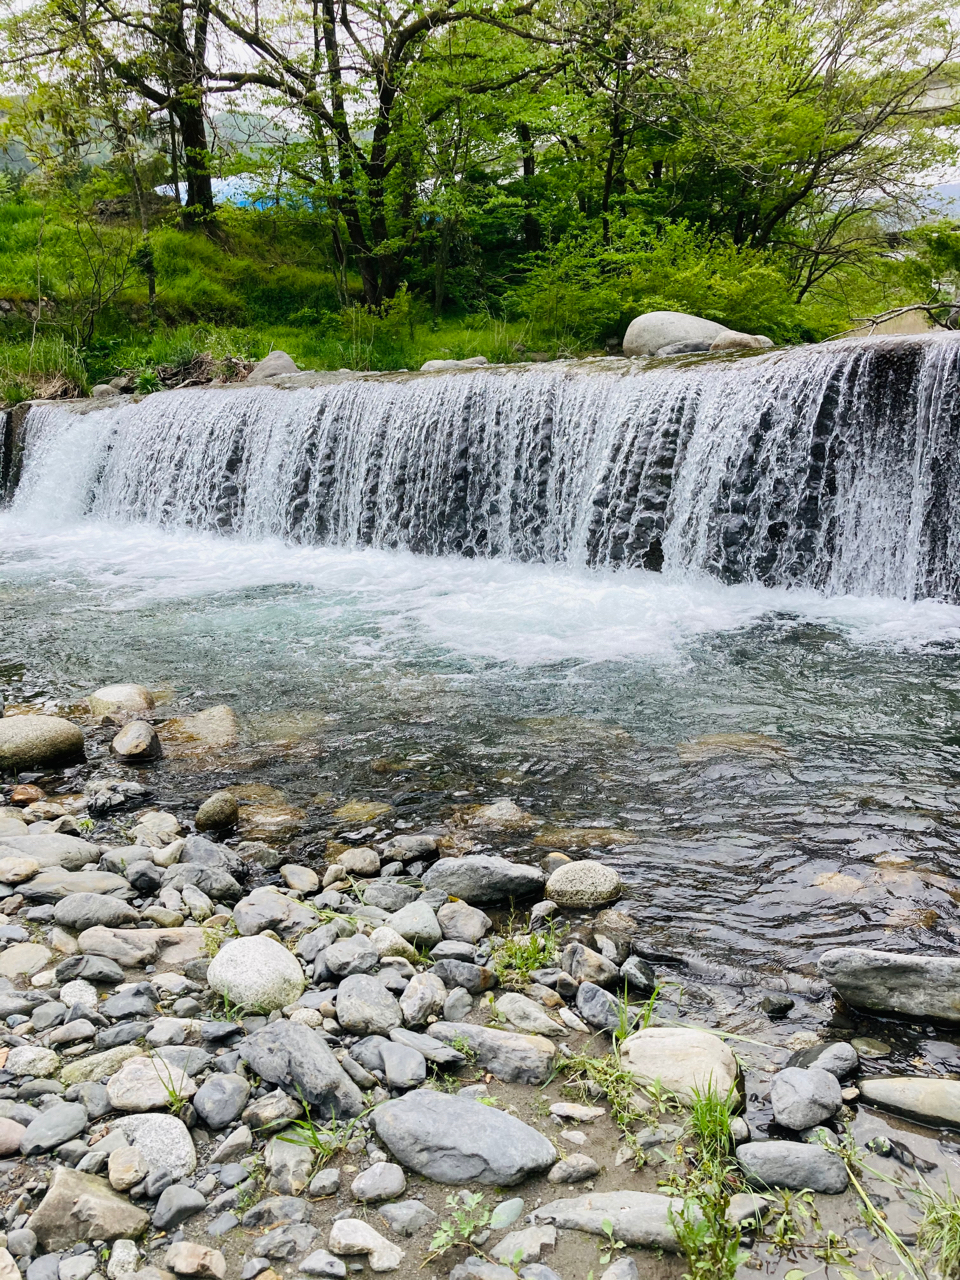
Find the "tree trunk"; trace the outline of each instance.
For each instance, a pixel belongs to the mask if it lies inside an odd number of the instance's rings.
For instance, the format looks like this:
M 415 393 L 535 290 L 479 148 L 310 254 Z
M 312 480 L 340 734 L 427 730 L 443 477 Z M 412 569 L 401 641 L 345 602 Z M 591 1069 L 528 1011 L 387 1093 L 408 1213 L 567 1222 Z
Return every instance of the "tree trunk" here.
M 213 220 L 215 213 L 210 166 L 210 153 L 208 147 L 202 107 L 198 101 L 187 101 L 178 97 L 171 106 L 177 119 L 183 148 L 184 172 L 187 190 L 186 206 L 183 211 L 184 226 L 200 226 Z

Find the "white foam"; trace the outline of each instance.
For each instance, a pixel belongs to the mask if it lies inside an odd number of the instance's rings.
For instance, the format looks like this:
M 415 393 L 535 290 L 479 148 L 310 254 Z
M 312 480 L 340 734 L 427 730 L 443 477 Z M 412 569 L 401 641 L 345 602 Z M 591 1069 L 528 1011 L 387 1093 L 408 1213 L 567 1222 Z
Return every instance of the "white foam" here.
M 776 613 L 835 627 L 855 644 L 912 647 L 960 640 L 960 607 L 935 602 L 842 596 L 826 598 L 813 592 L 774 590 L 752 585 L 725 586 L 710 578 L 675 583 L 658 574 L 634 570 L 615 572 L 488 560 L 419 556 L 407 552 L 295 546 L 84 520 L 46 533 L 28 526 L 13 512 L 0 513 L 0 581 L 93 591 L 97 606 L 107 611 L 151 609 L 166 602 L 202 601 L 204 614 L 217 613 L 229 629 L 231 612 L 262 608 L 265 626 L 289 627 L 289 588 L 299 589 L 292 608 L 303 616 L 304 635 L 334 630 L 350 639 L 355 654 L 410 658 L 426 649 L 465 657 L 497 660 L 525 667 L 569 661 L 592 663 L 628 659 L 676 661 L 696 639 L 747 628 Z M 251 601 L 249 592 L 263 590 L 263 601 Z M 283 603 L 283 622 L 276 614 L 277 603 Z

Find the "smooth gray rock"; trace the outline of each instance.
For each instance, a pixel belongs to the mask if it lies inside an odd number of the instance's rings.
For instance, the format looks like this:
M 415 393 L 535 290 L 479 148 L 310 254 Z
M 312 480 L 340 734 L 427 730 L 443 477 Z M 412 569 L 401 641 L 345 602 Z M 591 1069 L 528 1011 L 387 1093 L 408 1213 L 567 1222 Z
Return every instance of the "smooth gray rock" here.
M 502 902 L 512 898 L 523 899 L 540 895 L 546 880 L 546 874 L 539 869 L 511 862 L 504 858 L 490 855 L 473 855 L 461 858 L 441 858 L 423 874 L 423 884 L 430 889 L 439 889 L 474 906 Z
M 341 1175 L 339 1169 L 333 1168 L 321 1169 L 316 1173 L 309 1184 L 308 1195 L 313 1198 L 335 1195 L 339 1188 Z
M 292 1096 L 300 1097 L 312 1107 L 316 1107 L 324 1118 L 360 1115 L 364 1108 L 362 1097 L 358 1088 L 342 1069 L 325 1041 L 313 1030 L 301 1024 L 280 1020 L 267 1025 L 245 1039 L 240 1046 L 241 1057 L 264 1080 L 278 1085 Z M 344 984 L 357 981 L 372 982 L 384 995 L 388 994 L 372 979 L 360 977 L 346 980 Z
M 406 1190 L 406 1178 L 400 1165 L 382 1161 L 373 1164 L 367 1169 L 358 1174 L 351 1185 L 351 1192 L 356 1199 L 365 1202 L 393 1199 L 404 1194 Z
M 614 1237 L 629 1245 L 663 1249 L 672 1252 L 678 1251 L 678 1244 L 671 1222 L 671 1210 L 674 1214 L 682 1212 L 682 1201 L 665 1196 L 629 1190 L 621 1190 L 605 1193 L 593 1193 L 552 1202 L 534 1210 L 530 1216 L 534 1222 L 546 1222 L 559 1228 L 580 1230 L 596 1235 L 606 1235 L 605 1223 L 612 1227 Z
M 317 1228 L 307 1223 L 297 1223 L 280 1226 L 267 1233 L 257 1241 L 257 1250 L 263 1256 L 276 1260 L 288 1261 L 311 1246 L 319 1233 Z
M 790 1067 L 808 1068 L 815 1067 L 828 1071 L 840 1080 L 846 1079 L 855 1073 L 859 1065 L 859 1056 L 851 1044 L 841 1041 L 828 1043 L 801 1050 L 792 1055 L 787 1064 Z
M 193 1099 L 193 1105 L 203 1123 L 209 1128 L 216 1131 L 224 1128 L 240 1116 L 249 1098 L 251 1085 L 242 1077 L 232 1073 L 218 1073 L 209 1077 L 202 1085 Z
M 516 1280 L 516 1273 L 509 1267 L 477 1257 L 472 1257 L 466 1259 L 455 1267 L 449 1274 L 448 1280 Z
M 640 958 L 635 956 L 629 956 L 620 967 L 620 977 L 618 986 L 621 991 L 625 984 L 632 993 L 643 996 L 652 995 L 657 985 L 655 973 L 651 966 Z
M 438 1215 L 418 1200 L 409 1200 L 391 1204 L 381 1205 L 379 1215 L 392 1231 L 406 1237 L 411 1237 L 424 1227 L 433 1225 L 438 1219 Z
M 166 1231 L 173 1229 L 206 1208 L 206 1201 L 203 1195 L 191 1188 L 176 1184 L 166 1188 L 160 1196 L 152 1217 L 152 1224 L 157 1230 Z
M 451 991 L 444 1002 L 443 1009 L 443 1019 L 447 1022 L 462 1022 L 469 1014 L 473 1007 L 473 998 L 465 988 L 459 987 Z
M 572 942 L 564 948 L 561 958 L 561 968 L 579 983 L 587 982 L 598 986 L 615 987 L 619 980 L 619 970 L 617 966 L 598 952 L 577 942 Z
M 243 891 L 240 885 L 230 873 L 219 867 L 185 863 L 181 862 L 172 865 L 163 872 L 163 887 L 175 889 L 179 892 L 187 885 L 192 885 L 199 889 L 214 901 L 239 904 Z M 243 929 L 235 915 L 238 930 L 241 934 L 258 932 L 262 929 Z M 271 927 L 265 924 L 263 928 Z M 306 926 L 313 921 L 308 921 Z
M 767 1187 L 797 1190 L 807 1189 L 827 1194 L 841 1194 L 849 1184 L 846 1167 L 840 1157 L 820 1146 L 783 1141 L 745 1143 L 737 1147 L 736 1154 L 749 1184 L 762 1189 Z
M 496 1231 L 502 1230 L 516 1222 L 524 1210 L 524 1201 L 522 1197 L 515 1197 L 499 1203 L 493 1210 L 488 1224 L 491 1230 Z
M 960 1081 L 927 1077 L 896 1076 L 861 1080 L 859 1084 L 862 1102 L 919 1120 L 932 1126 L 956 1129 L 960 1128 Z
M 29 881 L 18 886 L 16 890 L 32 903 L 53 904 L 73 894 L 86 893 L 108 895 L 123 899 L 135 897 L 135 891 L 125 878 L 110 872 L 89 869 L 69 871 L 52 868 L 40 872 Z
M 291 1127 L 270 1140 L 265 1149 L 265 1159 L 269 1173 L 268 1188 L 285 1196 L 299 1196 L 307 1185 L 316 1154 L 305 1142 L 302 1135 Z
M 618 1257 L 602 1274 L 599 1280 L 639 1280 L 639 1275 L 636 1263 L 632 1257 Z
M 380 1054 L 388 1088 L 395 1090 L 402 1090 L 416 1088 L 424 1081 L 426 1074 L 426 1060 L 418 1050 L 389 1040 L 382 1040 L 380 1047 Z
M 98 925 L 110 927 L 137 923 L 140 918 L 139 912 L 127 903 L 113 896 L 93 893 L 75 893 L 61 899 L 54 908 L 54 920 L 59 926 L 79 931 Z
M 84 738 L 82 730 L 75 724 L 61 717 L 31 714 L 0 718 L 0 772 L 9 772 L 67 764 L 84 760 Z
M 378 967 L 380 956 L 374 944 L 364 934 L 358 933 L 351 937 L 340 939 L 328 947 L 322 954 L 324 962 L 332 973 L 338 977 L 346 977 L 355 974 L 368 974 Z
M 960 958 L 899 954 L 861 948 L 835 948 L 824 953 L 818 963 L 818 971 L 838 992 L 847 1003 L 855 1008 L 870 1009 L 917 1019 L 934 1019 L 955 1023 L 960 1022 Z
M 835 1114 L 842 1104 L 840 1085 L 835 1075 L 816 1067 L 806 1069 L 789 1067 L 775 1074 L 771 1082 L 770 1096 L 775 1119 L 782 1126 L 798 1131 L 813 1127 Z
M 576 1007 L 578 1015 L 590 1026 L 599 1030 L 611 1032 L 620 1026 L 621 1014 L 625 1008 L 622 1001 L 610 992 L 590 982 L 583 982 L 578 989 L 576 1000 Z M 631 1026 L 640 1016 L 640 1010 L 626 1008 L 626 1016 Z
M 307 1205 L 300 1199 L 288 1196 L 277 1196 L 259 1202 L 243 1214 L 242 1223 L 244 1229 L 253 1229 L 272 1226 L 284 1222 L 302 1223 L 307 1214 Z
M 476 957 L 476 946 L 471 943 L 449 940 L 444 940 L 431 949 L 430 958 L 435 962 L 443 960 L 456 960 L 473 964 Z
M 26 1156 L 36 1155 L 52 1150 L 81 1133 L 88 1123 L 87 1111 L 81 1103 L 58 1102 L 42 1113 L 28 1125 L 22 1136 L 20 1146 L 21 1153 Z
M 428 972 L 415 974 L 399 997 L 399 1004 L 405 1024 L 409 1027 L 423 1027 L 431 1015 L 438 1016 L 443 1009 L 447 993 L 441 977 L 434 973 Z
M 441 942 L 442 934 L 435 912 L 426 902 L 419 899 L 390 915 L 386 923 L 408 942 L 415 947 L 424 947 L 429 949 Z
M 525 1035 L 467 1023 L 437 1022 L 430 1027 L 431 1036 L 448 1044 L 466 1044 L 479 1066 L 506 1083 L 515 1082 L 531 1084 L 544 1084 L 552 1072 L 557 1052 L 555 1045 L 545 1037 Z
M 58 983 L 64 984 L 75 979 L 82 979 L 93 984 L 113 986 L 122 983 L 124 979 L 123 970 L 116 962 L 105 957 L 86 955 L 73 955 L 56 966 L 55 975 Z
M 337 1021 L 345 1031 L 362 1035 L 387 1035 L 393 1028 L 402 1025 L 402 1016 L 400 1006 L 396 1000 L 377 978 L 368 975 L 358 974 L 345 978 L 338 988 L 336 1001 Z
M 233 916 L 238 932 L 244 936 L 252 936 L 270 929 L 286 940 L 314 927 L 317 922 L 316 913 L 297 901 L 270 887 L 262 887 L 256 889 L 236 903 Z
M 329 1277 L 338 1280 L 346 1275 L 346 1264 L 325 1249 L 321 1248 L 310 1254 L 298 1264 L 298 1270 L 302 1273 L 309 1276 Z
M 483 1185 L 512 1185 L 530 1174 L 543 1171 L 555 1163 L 558 1155 L 546 1137 L 511 1115 L 462 1097 L 444 1094 L 431 1090 L 419 1090 L 377 1107 L 371 1118 L 378 1139 L 403 1165 L 442 1184 L 460 1184 L 476 1180 Z
M 111 741 L 110 748 L 111 752 L 121 763 L 136 764 L 157 759 L 163 755 L 161 741 L 154 727 L 147 721 L 132 721 L 121 728 Z
M 445 940 L 459 941 L 473 945 L 478 943 L 492 926 L 492 921 L 484 912 L 461 901 L 446 903 L 438 909 L 436 916 Z
M 623 341 L 624 355 L 628 357 L 652 356 L 665 346 L 677 343 L 702 342 L 711 343 L 721 336 L 731 332 L 726 327 L 714 321 L 685 313 L 670 311 L 653 311 L 641 315 L 632 320 L 627 329 Z

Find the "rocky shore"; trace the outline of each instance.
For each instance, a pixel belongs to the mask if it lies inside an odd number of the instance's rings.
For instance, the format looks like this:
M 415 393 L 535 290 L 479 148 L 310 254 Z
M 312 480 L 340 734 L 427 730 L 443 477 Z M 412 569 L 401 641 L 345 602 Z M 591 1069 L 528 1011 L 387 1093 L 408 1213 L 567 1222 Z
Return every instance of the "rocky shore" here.
M 950 1133 L 960 1129 L 960 1079 L 879 1072 L 869 1046 L 823 1035 L 764 1043 L 722 1026 L 707 1026 L 665 994 L 666 975 L 642 945 L 617 872 L 599 860 L 546 850 L 539 865 L 461 848 L 452 827 L 393 823 L 377 804 L 349 806 L 319 855 L 306 853 L 280 826 L 266 841 L 240 838 L 238 797 L 227 787 L 190 808 L 166 803 L 149 770 L 169 744 L 207 753 L 236 739 L 236 721 L 224 706 L 157 730 L 149 691 L 122 684 L 89 695 L 89 714 L 112 738 L 112 759 L 75 787 L 85 728 L 63 717 L 27 715 L 0 717 L 0 1020 L 0 1210 L 0 1280 L 120 1280 L 121 1276 L 338 1277 L 370 1271 L 479 1280 L 720 1276 L 829 1248 L 851 1268 L 888 1260 L 916 1244 L 916 1222 L 905 1216 L 893 1236 L 870 1218 L 873 1166 L 904 1176 L 950 1166 Z M 841 947 L 819 958 L 819 976 L 840 1007 L 942 1026 L 960 1024 L 960 959 Z M 526 818 L 512 800 L 476 807 L 470 821 L 507 830 Z M 765 995 L 761 1015 L 773 1028 L 794 1004 L 789 994 Z M 884 1113 L 924 1126 L 885 1137 Z M 810 1214 L 795 1213 L 789 1193 L 810 1192 Z

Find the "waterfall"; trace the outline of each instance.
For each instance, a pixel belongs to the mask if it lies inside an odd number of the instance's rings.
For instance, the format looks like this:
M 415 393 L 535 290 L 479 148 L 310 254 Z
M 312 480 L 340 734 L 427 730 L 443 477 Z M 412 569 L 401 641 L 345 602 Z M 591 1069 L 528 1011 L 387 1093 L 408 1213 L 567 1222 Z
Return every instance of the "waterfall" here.
M 656 569 L 677 578 L 709 573 L 724 581 L 814 587 L 828 593 L 960 599 L 960 337 L 934 336 L 842 341 L 734 359 L 664 362 L 602 361 L 491 369 L 426 377 L 385 377 L 289 391 L 267 388 L 182 390 L 82 413 L 53 405 L 34 407 L 27 418 L 22 476 L 13 504 L 16 513 L 41 526 L 88 517 L 306 543 L 409 548 L 415 552 Z

